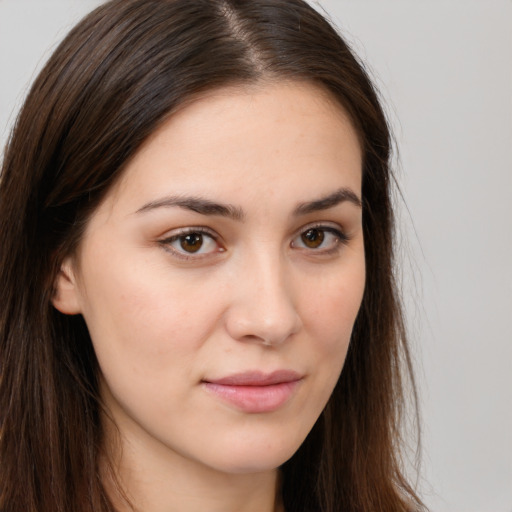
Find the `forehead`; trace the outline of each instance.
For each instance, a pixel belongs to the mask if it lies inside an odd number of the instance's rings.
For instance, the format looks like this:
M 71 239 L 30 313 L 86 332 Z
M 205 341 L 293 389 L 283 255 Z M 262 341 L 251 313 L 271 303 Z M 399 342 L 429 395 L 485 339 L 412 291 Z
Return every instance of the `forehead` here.
M 348 116 L 338 102 L 319 86 L 303 82 L 276 82 L 249 86 L 224 88 L 204 94 L 172 114 L 148 140 L 129 163 L 114 194 L 149 200 L 158 193 L 204 194 L 205 188 L 219 199 L 233 201 L 233 196 L 241 198 L 249 192 L 272 194 L 274 190 L 303 193 L 304 187 L 311 188 L 325 180 L 325 187 L 348 186 L 359 192 L 361 177 L 361 151 L 357 135 Z

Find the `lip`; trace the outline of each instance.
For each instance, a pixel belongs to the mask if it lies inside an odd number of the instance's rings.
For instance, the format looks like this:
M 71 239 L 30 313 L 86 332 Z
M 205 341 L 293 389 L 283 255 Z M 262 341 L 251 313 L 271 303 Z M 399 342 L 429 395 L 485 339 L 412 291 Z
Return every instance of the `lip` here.
M 295 371 L 287 370 L 279 370 L 271 373 L 266 373 L 258 371 L 239 373 L 213 380 L 205 380 L 201 383 L 207 391 L 243 412 L 250 413 L 269 413 L 277 410 L 286 404 L 292 396 L 304 377 Z

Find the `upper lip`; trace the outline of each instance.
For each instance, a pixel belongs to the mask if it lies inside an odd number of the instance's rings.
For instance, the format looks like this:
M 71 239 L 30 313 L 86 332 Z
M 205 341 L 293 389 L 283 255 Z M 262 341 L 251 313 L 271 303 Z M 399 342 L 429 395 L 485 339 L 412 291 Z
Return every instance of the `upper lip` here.
M 292 370 L 279 370 L 269 373 L 256 370 L 233 374 L 222 378 L 210 380 L 205 380 L 205 382 L 221 385 L 230 386 L 267 386 L 296 381 L 300 380 L 303 376 L 297 372 Z

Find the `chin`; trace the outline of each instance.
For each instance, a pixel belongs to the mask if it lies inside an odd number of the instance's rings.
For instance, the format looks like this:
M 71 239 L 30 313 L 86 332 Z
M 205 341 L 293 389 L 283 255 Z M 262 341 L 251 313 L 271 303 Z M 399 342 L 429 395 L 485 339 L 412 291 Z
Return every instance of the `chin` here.
M 289 432 L 283 436 L 267 437 L 260 439 L 254 439 L 246 438 L 228 442 L 228 446 L 223 447 L 221 453 L 211 454 L 216 460 L 212 465 L 216 466 L 218 470 L 226 473 L 239 474 L 267 472 L 277 469 L 293 456 L 303 442 L 303 439 L 292 439 Z

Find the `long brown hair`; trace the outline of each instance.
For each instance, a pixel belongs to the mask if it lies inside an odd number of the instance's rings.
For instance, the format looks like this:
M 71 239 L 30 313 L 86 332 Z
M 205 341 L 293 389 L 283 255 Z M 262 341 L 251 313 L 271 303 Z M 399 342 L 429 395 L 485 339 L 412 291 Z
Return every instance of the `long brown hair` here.
M 403 376 L 412 374 L 393 270 L 393 216 L 391 200 L 390 133 L 378 97 L 365 71 L 341 37 L 323 17 L 302 0 L 113 0 L 95 10 L 78 24 L 57 49 L 33 85 L 19 116 L 5 152 L 0 187 L 0 510 L 4 512 L 110 512 L 114 510 L 98 472 L 98 460 L 102 452 L 101 404 L 98 389 L 98 366 L 83 318 L 61 315 L 51 305 L 53 285 L 62 260 L 78 247 L 87 220 L 143 142 L 179 107 L 206 91 L 232 84 L 253 83 L 262 80 L 307 80 L 327 89 L 350 116 L 359 135 L 363 151 L 363 214 L 367 284 L 342 375 L 328 404 L 309 436 L 294 456 L 283 465 L 283 498 L 287 512 L 352 512 L 420 510 L 422 504 L 402 473 L 400 457 L 400 423 L 404 402 Z

